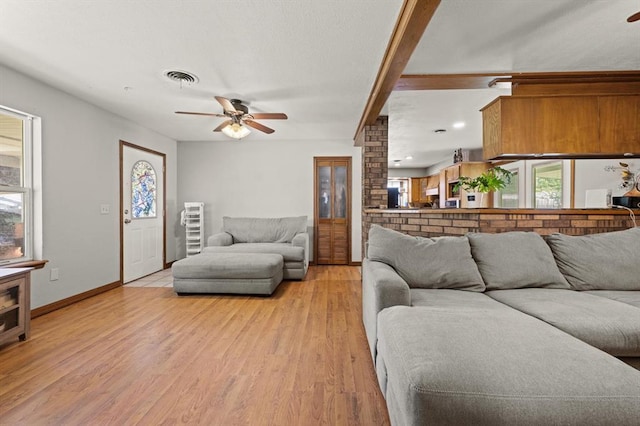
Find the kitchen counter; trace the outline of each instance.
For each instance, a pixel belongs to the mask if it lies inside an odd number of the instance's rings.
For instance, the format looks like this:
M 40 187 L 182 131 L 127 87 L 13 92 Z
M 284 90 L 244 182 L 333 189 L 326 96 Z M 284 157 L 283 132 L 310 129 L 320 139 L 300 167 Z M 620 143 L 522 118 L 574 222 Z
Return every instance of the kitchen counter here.
M 531 231 L 546 235 L 557 232 L 572 235 L 582 235 L 627 229 L 634 226 L 627 209 L 511 209 L 491 208 L 469 209 L 456 208 L 448 209 L 436 208 L 378 209 L 372 208 L 363 210 L 363 235 L 365 240 L 371 224 L 376 224 L 412 235 L 429 237 L 447 235 L 463 235 L 469 232 L 488 232 L 493 233 L 511 231 Z M 636 215 L 640 216 L 640 210 L 635 210 Z
M 514 208 L 434 208 L 427 207 L 423 208 L 393 208 L 383 209 L 373 208 L 365 209 L 365 212 L 370 213 L 382 212 L 387 213 L 453 213 L 466 214 L 471 213 L 494 214 L 526 214 L 530 213 L 539 214 L 582 214 L 586 213 L 593 214 L 619 214 L 628 215 L 629 213 L 627 209 L 597 208 L 593 208 L 553 209 Z M 640 209 L 635 209 L 634 212 L 640 213 Z

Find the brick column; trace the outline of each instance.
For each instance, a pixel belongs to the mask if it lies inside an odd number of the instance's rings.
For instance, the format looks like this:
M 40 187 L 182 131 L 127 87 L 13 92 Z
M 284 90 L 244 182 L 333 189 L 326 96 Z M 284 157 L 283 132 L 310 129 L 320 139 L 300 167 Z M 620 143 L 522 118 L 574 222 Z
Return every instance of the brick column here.
M 365 242 L 368 238 L 368 232 L 370 225 L 363 210 L 370 208 L 378 208 L 382 205 L 386 208 L 388 201 L 387 183 L 388 171 L 388 116 L 380 116 L 373 125 L 365 126 L 364 131 L 364 141 L 362 147 L 362 250 L 364 258 L 365 252 Z
M 387 180 L 388 136 L 388 116 L 379 116 L 374 125 L 365 126 L 364 131 L 365 138 L 362 147 L 362 205 L 363 209 L 370 208 L 377 208 L 381 205 L 387 206 Z

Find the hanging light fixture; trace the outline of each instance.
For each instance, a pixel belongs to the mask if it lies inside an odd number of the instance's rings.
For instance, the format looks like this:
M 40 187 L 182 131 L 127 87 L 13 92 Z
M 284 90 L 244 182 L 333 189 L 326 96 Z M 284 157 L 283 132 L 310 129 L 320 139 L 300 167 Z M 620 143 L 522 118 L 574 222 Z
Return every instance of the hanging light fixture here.
M 245 137 L 252 132 L 245 126 L 243 126 L 241 122 L 235 117 L 232 123 L 226 126 L 221 130 L 226 136 L 236 139 L 241 139 Z

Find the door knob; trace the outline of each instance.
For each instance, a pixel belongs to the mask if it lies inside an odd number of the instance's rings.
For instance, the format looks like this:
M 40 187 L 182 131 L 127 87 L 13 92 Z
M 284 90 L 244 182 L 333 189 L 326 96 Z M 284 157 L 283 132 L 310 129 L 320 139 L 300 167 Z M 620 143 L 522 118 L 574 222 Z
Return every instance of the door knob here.
M 131 219 L 125 218 L 124 221 L 125 224 L 127 224 L 131 223 Z

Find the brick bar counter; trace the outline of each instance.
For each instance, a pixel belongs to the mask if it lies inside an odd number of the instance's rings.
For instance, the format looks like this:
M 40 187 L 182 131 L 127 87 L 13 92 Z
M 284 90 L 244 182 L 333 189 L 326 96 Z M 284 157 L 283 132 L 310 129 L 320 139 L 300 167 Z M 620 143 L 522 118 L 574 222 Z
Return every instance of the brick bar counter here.
M 430 237 L 447 235 L 451 236 L 463 235 L 469 232 L 483 232 L 494 233 L 510 231 L 531 231 L 546 235 L 557 232 L 570 235 L 582 235 L 628 229 L 634 226 L 628 211 L 620 209 L 509 209 L 430 209 L 365 209 L 362 216 L 363 238 L 366 241 L 371 224 L 375 224 L 411 235 Z M 640 211 L 634 210 L 635 215 L 640 216 Z

